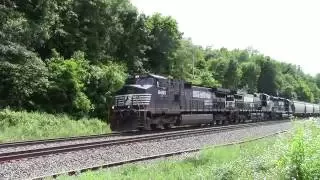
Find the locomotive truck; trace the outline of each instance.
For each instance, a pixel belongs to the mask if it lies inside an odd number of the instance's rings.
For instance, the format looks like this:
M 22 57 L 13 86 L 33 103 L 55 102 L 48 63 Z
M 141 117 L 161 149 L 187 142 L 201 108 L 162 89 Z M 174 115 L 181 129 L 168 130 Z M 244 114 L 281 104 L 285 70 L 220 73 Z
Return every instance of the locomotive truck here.
M 212 88 L 194 85 L 192 83 L 181 80 L 173 79 L 158 75 L 152 74 L 146 74 L 144 75 L 139 75 L 129 78 L 126 84 L 116 94 L 112 108 L 111 127 L 112 131 L 130 130 L 134 130 L 138 129 L 143 130 L 167 129 L 176 126 L 201 126 L 206 125 L 210 126 L 243 123 L 250 121 L 259 121 L 288 119 L 295 116 L 300 117 L 320 116 L 320 105 L 299 101 L 293 101 L 285 98 L 272 96 L 264 93 L 256 93 L 252 94 L 244 93 L 222 88 Z

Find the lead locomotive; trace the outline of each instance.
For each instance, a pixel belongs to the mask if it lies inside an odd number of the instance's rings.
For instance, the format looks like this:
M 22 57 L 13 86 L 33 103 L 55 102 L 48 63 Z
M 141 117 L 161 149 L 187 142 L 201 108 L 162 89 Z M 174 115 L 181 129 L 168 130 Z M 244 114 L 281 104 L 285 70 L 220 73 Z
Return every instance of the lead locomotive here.
M 241 123 L 249 121 L 261 121 L 275 119 L 287 119 L 296 116 L 318 116 L 320 112 L 320 106 L 317 104 L 312 104 L 304 102 L 292 101 L 284 98 L 271 96 L 261 93 L 250 94 L 244 93 L 239 93 L 227 89 L 217 88 L 211 88 L 195 86 L 190 83 L 180 80 L 170 79 L 159 75 L 147 74 L 128 79 L 127 84 L 116 94 L 112 112 L 111 125 L 111 129 L 115 131 L 120 130 L 131 130 L 136 129 L 151 130 L 159 128 L 169 128 L 173 126 L 192 125 L 216 125 Z

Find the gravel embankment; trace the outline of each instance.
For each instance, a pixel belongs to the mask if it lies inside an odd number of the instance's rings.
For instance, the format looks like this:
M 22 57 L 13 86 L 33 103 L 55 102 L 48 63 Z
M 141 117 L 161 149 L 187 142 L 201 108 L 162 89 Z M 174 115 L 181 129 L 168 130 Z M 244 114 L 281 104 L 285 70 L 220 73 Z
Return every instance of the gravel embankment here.
M 202 147 L 208 145 L 212 145 L 232 142 L 247 139 L 251 137 L 258 137 L 289 129 L 293 126 L 290 122 L 268 125 L 257 127 L 251 127 L 225 132 L 210 134 L 188 137 L 184 137 L 180 139 L 164 139 L 156 141 L 142 142 L 123 145 L 112 146 L 67 153 L 47 156 L 30 159 L 26 159 L 0 164 L 0 179 L 23 179 L 49 175 L 65 171 L 114 162 L 116 161 L 120 161 L 147 156 L 160 154 Z

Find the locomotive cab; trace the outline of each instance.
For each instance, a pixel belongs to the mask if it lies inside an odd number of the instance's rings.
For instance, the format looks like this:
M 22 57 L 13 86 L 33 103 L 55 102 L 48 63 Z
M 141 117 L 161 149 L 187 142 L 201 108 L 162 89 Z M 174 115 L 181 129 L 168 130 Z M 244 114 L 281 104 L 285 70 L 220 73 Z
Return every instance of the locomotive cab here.
M 131 78 L 127 80 L 127 84 L 125 85 L 116 93 L 114 106 L 113 107 L 114 109 L 118 108 L 122 108 L 131 109 L 129 108 L 138 109 L 143 108 L 148 105 L 150 104 L 151 98 L 151 90 L 154 85 L 154 79 L 146 77 L 134 77 L 136 78 Z
M 288 99 L 285 99 L 284 104 L 284 108 L 286 113 L 283 114 L 283 116 L 289 118 L 293 118 L 293 111 L 294 105 L 293 107 L 293 102 Z
M 273 104 L 270 98 L 271 98 L 270 95 L 262 93 L 261 95 L 260 93 L 261 106 L 262 110 L 267 111 L 271 111 L 273 107 Z
M 116 130 L 145 129 L 150 126 L 150 117 L 152 113 L 154 113 L 155 109 L 159 109 L 158 105 L 154 102 L 160 102 L 159 97 L 166 97 L 168 88 L 167 87 L 168 82 L 167 78 L 156 75 L 149 74 L 145 75 L 141 75 L 128 78 L 125 85 L 115 94 L 114 104 L 112 108 L 111 129 Z
M 228 109 L 234 109 L 235 108 L 235 104 L 236 102 L 235 98 L 237 98 L 237 95 L 236 97 L 233 95 L 228 95 L 226 96 L 225 107 Z

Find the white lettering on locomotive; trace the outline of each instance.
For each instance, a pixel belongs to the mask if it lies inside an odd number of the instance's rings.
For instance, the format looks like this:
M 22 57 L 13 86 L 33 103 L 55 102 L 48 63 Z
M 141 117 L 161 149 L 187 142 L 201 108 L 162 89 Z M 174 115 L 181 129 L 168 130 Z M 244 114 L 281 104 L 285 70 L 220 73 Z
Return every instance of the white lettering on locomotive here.
M 158 95 L 166 95 L 166 91 L 164 90 L 158 90 Z
M 213 104 L 212 100 L 204 100 L 204 105 L 207 106 L 212 106 Z
M 211 99 L 211 93 L 210 92 L 200 91 L 193 91 L 193 98 L 198 98 L 207 99 Z

